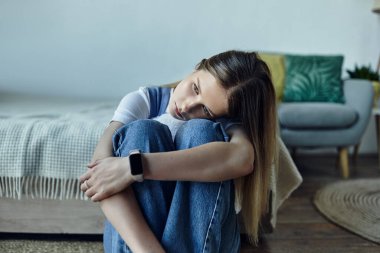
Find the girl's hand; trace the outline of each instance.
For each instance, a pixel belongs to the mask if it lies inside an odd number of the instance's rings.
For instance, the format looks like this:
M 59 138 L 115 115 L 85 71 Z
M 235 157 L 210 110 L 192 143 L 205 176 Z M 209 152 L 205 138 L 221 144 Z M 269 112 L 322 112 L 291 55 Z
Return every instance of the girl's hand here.
M 85 194 L 88 197 L 93 201 L 100 201 L 126 189 L 133 181 L 130 172 L 129 163 L 125 156 L 124 158 L 117 157 L 109 157 L 107 158 L 101 159 L 87 165 L 88 171 L 80 177 L 81 189 Z

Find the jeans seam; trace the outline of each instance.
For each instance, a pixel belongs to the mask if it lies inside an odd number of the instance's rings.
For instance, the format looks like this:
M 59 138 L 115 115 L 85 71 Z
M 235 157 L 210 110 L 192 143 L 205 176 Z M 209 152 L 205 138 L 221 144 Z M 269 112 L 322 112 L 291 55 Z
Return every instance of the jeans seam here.
M 213 221 L 215 217 L 218 204 L 219 200 L 219 198 L 223 182 L 221 182 L 219 188 L 215 204 L 214 208 L 207 231 L 206 236 L 204 242 L 203 250 L 202 251 L 203 253 L 206 252 L 206 248 L 208 240 L 209 235 Z
M 112 242 L 111 249 L 111 253 L 115 253 L 115 244 L 117 248 L 118 244 L 118 241 L 115 235 L 115 233 L 116 232 L 112 231 Z

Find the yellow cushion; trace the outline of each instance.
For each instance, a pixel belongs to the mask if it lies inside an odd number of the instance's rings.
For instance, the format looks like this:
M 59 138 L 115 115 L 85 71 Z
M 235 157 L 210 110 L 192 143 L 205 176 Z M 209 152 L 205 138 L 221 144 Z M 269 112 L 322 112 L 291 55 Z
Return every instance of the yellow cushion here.
M 375 107 L 379 106 L 378 101 L 380 97 L 380 82 L 378 81 L 372 81 L 372 83 L 374 90 L 374 102 L 373 106 Z
M 276 97 L 278 101 L 281 101 L 282 99 L 284 89 L 285 81 L 285 70 L 284 59 L 284 55 L 280 54 L 268 53 L 259 53 L 259 57 L 260 56 L 262 60 L 266 62 L 271 72 L 272 78 L 273 83 L 276 91 Z

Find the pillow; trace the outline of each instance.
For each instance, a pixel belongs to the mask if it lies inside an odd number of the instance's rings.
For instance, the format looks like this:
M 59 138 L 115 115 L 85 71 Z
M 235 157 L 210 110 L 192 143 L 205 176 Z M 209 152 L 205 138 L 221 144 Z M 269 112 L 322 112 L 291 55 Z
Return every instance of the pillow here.
M 271 72 L 272 80 L 273 83 L 275 88 L 276 93 L 276 97 L 278 101 L 281 101 L 282 99 L 284 89 L 285 79 L 285 70 L 284 59 L 284 55 L 280 54 L 260 53 L 259 54 L 260 58 L 267 64 Z
M 318 56 L 312 55 L 308 56 L 296 55 L 285 55 L 285 68 L 286 74 L 283 102 L 329 102 L 344 103 L 343 88 L 341 78 L 343 60 L 343 56 Z

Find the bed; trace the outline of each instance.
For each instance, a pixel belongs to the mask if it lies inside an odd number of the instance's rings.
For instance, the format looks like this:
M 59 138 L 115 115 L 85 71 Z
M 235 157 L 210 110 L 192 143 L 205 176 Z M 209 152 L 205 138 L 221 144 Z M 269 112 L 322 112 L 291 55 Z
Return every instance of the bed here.
M 101 234 L 102 230 L 103 217 L 98 206 L 87 199 L 79 189 L 78 177 L 86 170 L 86 165 L 90 160 L 97 142 L 117 106 L 118 100 L 80 99 L 29 95 L 18 93 L 2 93 L 0 95 L 0 211 L 0 232 L 39 233 Z

